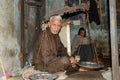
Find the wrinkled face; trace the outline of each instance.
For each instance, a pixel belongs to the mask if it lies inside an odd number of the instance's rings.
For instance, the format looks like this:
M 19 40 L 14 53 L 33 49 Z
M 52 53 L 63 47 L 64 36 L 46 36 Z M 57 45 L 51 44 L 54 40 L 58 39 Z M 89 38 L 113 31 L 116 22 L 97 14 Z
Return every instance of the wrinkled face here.
M 54 19 L 53 17 L 50 23 L 49 22 L 50 31 L 54 34 L 58 34 L 61 28 L 61 20 L 54 17 Z
M 85 37 L 85 31 L 83 30 L 81 30 L 80 33 L 81 36 L 84 37 Z

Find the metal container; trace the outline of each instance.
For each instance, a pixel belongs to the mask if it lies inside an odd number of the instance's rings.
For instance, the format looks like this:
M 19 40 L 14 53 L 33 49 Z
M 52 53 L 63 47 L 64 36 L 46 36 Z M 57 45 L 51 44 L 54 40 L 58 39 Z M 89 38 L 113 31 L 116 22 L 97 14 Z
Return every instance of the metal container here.
M 57 74 L 45 73 L 35 73 L 37 74 L 30 75 L 29 78 L 31 80 L 54 80 L 58 78 L 58 75 Z
M 104 66 L 102 63 L 98 63 L 89 61 L 85 61 L 83 62 L 79 62 L 75 63 L 79 66 L 82 66 L 83 67 L 96 69 L 101 68 L 105 67 Z

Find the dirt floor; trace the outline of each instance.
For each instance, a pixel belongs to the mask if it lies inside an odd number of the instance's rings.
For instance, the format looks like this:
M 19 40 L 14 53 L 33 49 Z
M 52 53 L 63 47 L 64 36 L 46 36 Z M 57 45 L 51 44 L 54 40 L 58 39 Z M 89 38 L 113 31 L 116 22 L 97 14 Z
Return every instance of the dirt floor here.
M 98 71 L 85 71 L 77 72 L 73 72 L 73 73 L 68 75 L 68 77 L 64 80 L 105 80 L 102 75 L 100 70 Z M 103 60 L 105 67 L 103 70 L 105 70 L 109 67 L 111 66 L 110 57 L 109 56 L 105 56 Z M 25 80 L 21 77 L 23 76 L 18 76 L 20 77 L 16 77 L 15 76 L 16 80 Z

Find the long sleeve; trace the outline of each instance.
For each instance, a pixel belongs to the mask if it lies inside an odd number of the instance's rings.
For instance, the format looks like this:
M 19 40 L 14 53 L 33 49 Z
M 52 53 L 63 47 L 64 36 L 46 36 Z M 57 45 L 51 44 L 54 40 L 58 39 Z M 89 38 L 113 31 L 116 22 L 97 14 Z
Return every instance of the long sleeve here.
M 57 41 L 59 42 L 57 43 L 58 47 L 58 55 L 59 53 L 63 56 L 69 56 L 67 53 L 67 49 L 66 49 L 61 41 L 59 35 Z
M 36 43 L 35 47 L 35 51 L 34 56 L 35 54 L 34 60 L 35 58 L 34 62 L 38 64 L 45 63 L 43 64 L 48 64 L 51 60 L 52 58 L 50 57 L 54 56 L 53 53 L 53 52 L 50 47 L 51 44 L 49 44 L 50 42 L 48 41 L 50 41 L 48 36 L 46 32 L 45 31 L 41 33 Z

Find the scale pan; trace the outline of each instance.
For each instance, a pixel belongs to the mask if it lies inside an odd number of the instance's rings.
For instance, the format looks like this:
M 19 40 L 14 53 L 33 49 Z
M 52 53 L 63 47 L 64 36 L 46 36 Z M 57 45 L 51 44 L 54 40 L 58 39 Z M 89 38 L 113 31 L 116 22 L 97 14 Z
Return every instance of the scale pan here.
M 77 62 L 76 64 L 79 66 L 87 68 L 91 68 L 96 69 L 103 68 L 104 67 L 103 63 L 98 63 L 89 61 L 86 61 L 82 62 Z

